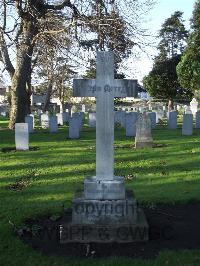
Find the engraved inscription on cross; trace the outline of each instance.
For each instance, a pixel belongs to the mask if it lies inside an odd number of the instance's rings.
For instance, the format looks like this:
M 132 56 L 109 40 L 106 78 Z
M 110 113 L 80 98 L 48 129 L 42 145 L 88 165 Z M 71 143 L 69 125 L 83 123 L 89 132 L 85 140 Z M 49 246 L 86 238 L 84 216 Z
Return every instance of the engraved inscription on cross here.
M 96 176 L 97 180 L 101 181 L 106 180 L 114 180 L 114 172 L 113 168 L 114 160 L 114 97 L 137 97 L 137 80 L 114 79 L 114 52 L 97 52 L 96 73 L 96 79 L 74 79 L 73 84 L 73 96 L 78 97 L 96 97 Z

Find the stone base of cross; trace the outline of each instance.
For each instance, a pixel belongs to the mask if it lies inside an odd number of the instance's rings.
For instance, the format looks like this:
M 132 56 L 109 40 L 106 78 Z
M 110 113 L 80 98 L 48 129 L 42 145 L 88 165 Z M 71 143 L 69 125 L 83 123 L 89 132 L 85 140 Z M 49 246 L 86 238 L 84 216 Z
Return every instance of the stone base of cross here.
M 96 176 L 85 179 L 84 187 L 85 197 L 88 199 L 121 199 L 125 197 L 124 181 L 122 177 L 115 177 L 113 168 L 114 160 L 114 97 L 133 97 L 137 96 L 137 80 L 114 79 L 114 56 L 113 52 L 97 52 L 96 79 L 74 79 L 73 86 L 73 95 L 79 97 L 96 97 Z

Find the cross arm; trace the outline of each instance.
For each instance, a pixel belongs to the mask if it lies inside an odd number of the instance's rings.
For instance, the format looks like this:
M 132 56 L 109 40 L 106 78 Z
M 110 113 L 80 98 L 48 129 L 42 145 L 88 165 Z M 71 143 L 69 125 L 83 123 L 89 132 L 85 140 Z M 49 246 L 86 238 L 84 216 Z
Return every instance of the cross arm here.
M 104 82 L 106 83 L 102 82 L 101 83 L 100 87 L 98 84 L 100 83 L 96 80 L 94 79 L 74 79 L 73 82 L 73 96 L 76 97 L 97 97 L 98 93 L 102 91 L 106 94 L 111 94 L 115 97 L 136 97 L 138 89 L 137 88 L 137 80 L 119 79 L 115 79 L 110 81 Z
M 137 97 L 138 92 L 137 81 L 138 80 L 126 79 L 117 79 L 113 81 L 113 86 L 110 86 L 110 89 L 112 89 L 114 94 L 114 97 Z
M 96 80 L 94 79 L 74 79 L 73 82 L 73 96 L 76 97 L 96 97 L 96 88 L 95 84 Z

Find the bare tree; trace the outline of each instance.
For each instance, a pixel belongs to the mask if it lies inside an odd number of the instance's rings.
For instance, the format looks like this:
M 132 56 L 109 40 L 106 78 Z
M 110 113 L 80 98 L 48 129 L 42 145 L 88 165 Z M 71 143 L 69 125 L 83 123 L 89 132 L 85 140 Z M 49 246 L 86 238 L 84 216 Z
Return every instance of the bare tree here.
M 56 5 L 54 4 L 49 4 L 42 0 L 9 0 L 11 1 L 1 0 L 2 7 L 1 9 L 3 17 L 1 26 L 0 27 L 0 48 L 2 60 L 12 80 L 11 91 L 11 100 L 10 119 L 9 128 L 13 128 L 16 122 L 23 122 L 26 114 L 29 112 L 29 102 L 31 90 L 31 83 L 32 59 L 34 47 L 39 37 L 43 34 L 44 30 L 49 31 L 48 27 L 48 23 L 44 23 L 48 14 L 51 12 L 57 12 L 58 15 L 64 8 L 68 8 L 70 10 L 69 15 L 71 18 L 78 15 L 78 12 L 74 5 L 69 1 L 64 0 L 62 3 Z M 8 42 L 10 40 L 9 46 L 13 44 L 16 51 L 16 66 L 14 67 L 11 61 L 8 48 Z M 13 23 L 13 28 L 9 30 L 10 18 L 10 15 Z M 44 27 L 40 27 L 42 23 Z
M 73 3 L 69 0 L 55 1 L 57 0 L 0 0 L 0 10 L 1 14 L 0 25 L 0 58 L 9 74 L 12 82 L 11 89 L 11 103 L 9 128 L 13 128 L 16 122 L 23 122 L 26 114 L 30 111 L 31 78 L 32 70 L 33 58 L 37 60 L 37 49 L 35 49 L 38 43 L 45 39 L 50 40 L 50 46 L 56 39 L 57 33 L 68 35 L 74 35 L 73 41 L 78 43 L 83 48 L 85 44 L 87 48 L 103 50 L 108 49 L 117 50 L 121 55 L 126 51 L 131 50 L 134 45 L 142 46 L 144 33 L 140 26 L 140 19 L 151 6 L 154 0 L 111 0 L 113 1 L 101 0 L 96 1 L 92 0 L 83 1 L 81 0 L 74 0 Z M 12 52 L 14 50 L 15 58 L 15 66 L 13 65 Z M 59 24 L 60 18 L 65 23 Z M 54 16 L 55 21 L 51 20 Z M 94 37 L 91 38 L 91 32 Z

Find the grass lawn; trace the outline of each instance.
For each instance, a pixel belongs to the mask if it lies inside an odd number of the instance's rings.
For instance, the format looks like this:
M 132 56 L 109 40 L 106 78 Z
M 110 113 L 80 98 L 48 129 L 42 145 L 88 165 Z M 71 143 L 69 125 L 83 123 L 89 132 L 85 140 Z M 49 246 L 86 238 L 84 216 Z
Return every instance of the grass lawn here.
M 128 258 L 92 259 L 72 259 L 60 257 L 47 256 L 40 254 L 21 242 L 14 233 L 10 222 L 20 227 L 26 219 L 51 214 L 58 214 L 62 212 L 63 205 L 68 207 L 75 191 L 83 186 L 83 177 L 95 174 L 95 131 L 85 126 L 79 140 L 68 140 L 68 127 L 60 127 L 58 134 L 49 134 L 47 130 L 37 129 L 30 137 L 30 146 L 39 148 L 31 151 L 5 152 L 0 151 L 0 265 L 4 266 L 17 265 L 91 265 L 178 265 L 200 265 L 200 251 L 196 250 L 184 251 L 163 251 L 156 260 L 135 260 Z M 133 174 L 134 178 L 126 180 L 126 187 L 134 190 L 138 201 L 143 204 L 174 203 L 200 201 L 200 130 L 194 130 L 193 136 L 181 136 L 181 129 L 168 131 L 164 126 L 159 126 L 153 133 L 154 143 L 159 144 L 157 148 L 137 150 L 129 148 L 133 143 L 133 139 L 125 137 L 124 129 L 115 129 L 115 175 L 126 176 Z M 14 132 L 6 129 L 7 121 L 0 119 L 0 148 L 14 147 Z

